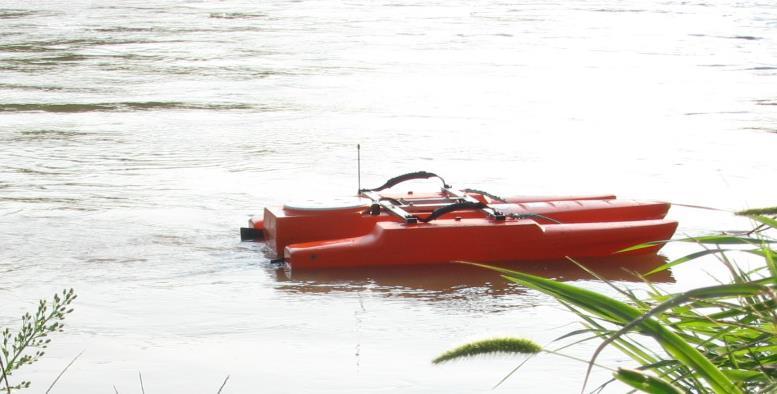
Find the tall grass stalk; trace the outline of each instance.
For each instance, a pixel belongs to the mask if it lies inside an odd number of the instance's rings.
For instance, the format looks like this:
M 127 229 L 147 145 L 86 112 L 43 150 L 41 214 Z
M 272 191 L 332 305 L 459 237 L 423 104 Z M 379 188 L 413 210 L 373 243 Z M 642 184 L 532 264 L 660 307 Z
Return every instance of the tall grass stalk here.
M 83 353 L 83 351 L 82 351 L 71 360 L 65 367 L 57 376 L 50 385 L 48 389 L 45 392 L 45 394 L 49 394 L 59 380 L 76 361 L 80 358 Z
M 21 326 L 18 332 L 14 333 L 8 328 L 3 329 L 0 335 L 2 339 L 0 346 L 0 390 L 4 391 L 9 394 L 13 391 L 29 387 L 31 383 L 27 381 L 22 381 L 16 384 L 10 383 L 10 379 L 15 372 L 24 366 L 34 363 L 42 357 L 51 340 L 49 334 L 62 331 L 64 326 L 63 321 L 67 314 L 74 312 L 70 305 L 77 297 L 73 289 L 63 290 L 61 294 L 55 294 L 52 301 L 44 300 L 39 301 L 37 310 L 34 315 L 29 313 L 23 314 Z
M 777 207 L 739 212 L 756 223 L 752 231 L 736 235 L 722 234 L 680 239 L 672 242 L 693 242 L 703 249 L 674 260 L 646 274 L 644 278 L 650 291 L 646 297 L 639 297 L 633 292 L 601 278 L 626 300 L 621 300 L 573 285 L 502 268 L 478 265 L 498 272 L 506 279 L 551 296 L 575 313 L 581 320 L 584 328 L 565 335 L 557 340 L 584 336 L 574 344 L 597 339 L 602 340 L 588 362 L 589 366 L 583 385 L 583 392 L 600 351 L 611 345 L 630 357 L 636 365 L 631 369 L 618 368 L 601 388 L 617 379 L 637 390 L 652 393 L 719 393 L 772 392 L 777 390 L 777 254 L 773 248 L 777 241 L 773 236 L 777 228 L 777 220 L 771 216 L 777 214 Z M 694 260 L 704 256 L 715 256 L 728 270 L 730 277 L 727 283 L 676 293 L 664 292 L 649 282 L 650 275 Z M 755 269 L 747 269 L 732 258 L 734 253 L 755 256 L 759 263 Z M 497 347 L 479 346 L 476 352 L 463 352 L 447 360 L 501 352 Z M 668 241 L 659 241 L 629 248 L 633 250 Z M 568 346 L 552 351 L 557 353 Z

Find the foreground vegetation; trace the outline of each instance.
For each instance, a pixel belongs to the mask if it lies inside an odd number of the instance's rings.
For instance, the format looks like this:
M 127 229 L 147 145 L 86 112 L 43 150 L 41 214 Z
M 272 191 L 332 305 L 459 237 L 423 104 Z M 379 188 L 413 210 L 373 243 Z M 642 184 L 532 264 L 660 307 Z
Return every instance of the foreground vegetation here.
M 580 317 L 583 328 L 569 333 L 555 341 L 577 339 L 570 344 L 550 350 L 524 338 L 495 338 L 474 342 L 446 352 L 432 362 L 437 363 L 485 354 L 503 353 L 524 354 L 550 353 L 566 357 L 563 348 L 598 338 L 601 342 L 587 362 L 589 367 L 582 386 L 585 392 L 592 367 L 613 370 L 613 378 L 597 388 L 602 389 L 615 380 L 621 381 L 637 390 L 652 393 L 716 393 L 777 392 L 777 253 L 774 249 L 777 207 L 739 212 L 756 222 L 755 228 L 747 233 L 714 235 L 677 240 L 673 242 L 691 242 L 699 245 L 699 251 L 670 262 L 643 275 L 650 291 L 641 297 L 604 279 L 619 295 L 619 299 L 569 284 L 506 269 L 482 266 L 499 272 L 506 279 L 549 295 Z M 667 293 L 649 283 L 650 275 L 704 256 L 715 256 L 730 274 L 729 282 L 679 293 Z M 636 364 L 633 369 L 617 368 L 596 364 L 597 357 L 606 346 L 613 346 L 631 358 Z M 757 265 L 754 269 L 747 269 L 735 259 L 754 255 Z M 644 248 L 647 244 L 629 249 Z
M 20 330 L 14 333 L 8 328 L 1 330 L 2 342 L 0 346 L 0 391 L 10 394 L 13 391 L 29 387 L 31 383 L 27 381 L 21 381 L 15 384 L 11 382 L 14 373 L 26 365 L 32 364 L 38 360 L 45 354 L 45 350 L 51 341 L 49 334 L 63 331 L 63 319 L 74 310 L 69 306 L 77 297 L 73 289 L 63 290 L 61 294 L 55 294 L 52 301 L 40 300 L 35 314 L 23 314 Z M 52 385 L 56 383 L 58 377 Z
M 0 393 L 8 394 L 31 386 L 31 382 L 23 380 L 16 383 L 12 383 L 14 373 L 26 365 L 32 364 L 45 355 L 45 350 L 51 341 L 49 334 L 63 331 L 63 321 L 67 314 L 74 312 L 70 306 L 77 296 L 72 288 L 54 295 L 52 301 L 40 300 L 35 315 L 27 313 L 23 315 L 20 329 L 14 333 L 8 328 L 1 330 L 2 341 L 0 348 Z M 82 354 L 78 354 L 56 377 L 44 393 L 48 394 L 67 370 Z M 140 392 L 145 393 L 142 375 L 139 370 L 138 375 Z M 230 377 L 228 374 L 216 393 L 221 394 Z M 114 393 L 119 393 L 117 387 L 113 386 Z

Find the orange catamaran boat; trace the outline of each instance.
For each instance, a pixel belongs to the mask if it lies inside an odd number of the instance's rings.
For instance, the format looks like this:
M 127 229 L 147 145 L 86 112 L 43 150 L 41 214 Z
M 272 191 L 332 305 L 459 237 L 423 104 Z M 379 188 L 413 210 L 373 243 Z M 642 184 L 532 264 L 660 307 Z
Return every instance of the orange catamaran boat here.
M 392 178 L 376 189 L 360 189 L 357 203 L 331 207 L 310 207 L 287 205 L 280 208 L 265 208 L 263 218 L 249 219 L 249 227 L 241 229 L 241 239 L 264 239 L 279 261 L 285 261 L 294 269 L 306 269 L 414 264 L 435 264 L 461 260 L 480 262 L 508 262 L 526 260 L 557 260 L 566 257 L 593 257 L 608 256 L 630 246 L 646 242 L 670 239 L 676 229 L 677 222 L 664 219 L 670 207 L 670 203 L 622 200 L 611 195 L 559 197 L 555 196 L 515 197 L 502 198 L 486 192 L 471 189 L 455 190 L 436 174 L 420 171 Z M 443 184 L 439 192 L 394 194 L 382 192 L 406 180 L 439 178 Z M 632 254 L 658 252 L 660 245 L 626 252 Z

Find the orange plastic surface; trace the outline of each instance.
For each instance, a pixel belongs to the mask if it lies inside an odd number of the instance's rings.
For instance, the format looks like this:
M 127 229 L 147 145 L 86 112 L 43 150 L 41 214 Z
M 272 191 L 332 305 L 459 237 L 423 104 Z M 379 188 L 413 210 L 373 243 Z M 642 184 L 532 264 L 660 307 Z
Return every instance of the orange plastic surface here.
M 376 216 L 366 215 L 360 212 L 347 211 L 341 212 L 297 214 L 274 208 L 265 208 L 263 228 L 267 245 L 279 255 L 287 245 L 318 240 L 346 238 L 369 233 L 378 221 L 392 220 L 389 216 L 384 214 Z
M 670 208 L 669 203 L 620 200 L 611 195 L 585 196 L 508 197 L 508 203 L 496 203 L 482 194 L 468 193 L 472 197 L 509 216 L 503 221 L 496 221 L 481 210 L 455 211 L 428 223 L 405 224 L 403 220 L 382 210 L 379 215 L 370 215 L 368 206 L 321 208 L 266 208 L 262 219 L 252 218 L 250 225 L 264 232 L 267 244 L 277 257 L 283 257 L 294 269 L 444 263 L 454 260 L 465 260 L 481 262 L 499 262 L 560 259 L 566 257 L 597 257 L 608 256 L 619 250 L 644 242 L 670 239 L 676 228 L 677 222 L 663 220 Z M 450 203 L 451 199 L 442 192 L 381 195 L 400 202 L 403 209 L 419 218 L 426 218 L 435 209 Z M 637 250 L 631 253 L 655 253 L 661 246 Z
M 455 219 L 408 225 L 392 222 L 377 222 L 372 232 L 363 236 L 335 240 L 310 242 L 290 245 L 285 248 L 284 257 L 293 269 L 305 269 L 383 265 L 424 264 L 439 264 L 459 260 L 479 262 L 502 262 L 526 260 L 550 260 L 571 257 L 587 257 L 608 256 L 627 247 L 650 241 L 670 239 L 677 226 L 677 222 L 664 220 L 650 220 L 618 222 L 557 224 L 540 225 L 531 220 L 510 220 L 498 223 L 485 219 Z M 661 245 L 649 248 L 641 249 L 630 253 L 655 253 Z
M 298 243 L 339 239 L 359 236 L 369 234 L 378 222 L 402 222 L 397 217 L 384 213 L 374 216 L 358 210 L 311 211 L 311 212 L 287 210 L 279 208 L 266 208 L 264 214 L 264 220 L 254 223 L 254 228 L 264 231 L 267 244 L 279 256 L 286 246 Z M 553 223 L 553 220 L 564 223 L 605 222 L 662 219 L 669 209 L 670 204 L 661 202 L 645 202 L 612 199 L 603 200 L 552 201 L 511 204 L 493 204 L 489 206 L 508 214 L 538 214 L 551 219 L 537 218 L 538 223 Z M 448 214 L 441 218 L 458 218 L 465 220 L 483 218 L 484 214 L 479 211 L 461 211 Z M 419 209 L 411 212 L 420 217 L 428 216 L 431 210 Z

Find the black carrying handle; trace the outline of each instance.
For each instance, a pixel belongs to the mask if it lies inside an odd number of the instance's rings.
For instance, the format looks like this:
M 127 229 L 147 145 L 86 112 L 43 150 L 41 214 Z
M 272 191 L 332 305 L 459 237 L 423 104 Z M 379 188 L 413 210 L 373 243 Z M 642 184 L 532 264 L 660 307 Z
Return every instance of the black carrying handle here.
M 480 202 L 475 202 L 465 201 L 463 202 L 455 203 L 444 206 L 433 211 L 429 216 L 418 220 L 422 222 L 426 223 L 436 219 L 448 213 L 463 210 L 477 210 L 482 209 L 488 207 L 486 205 Z
M 377 192 L 394 186 L 400 183 L 411 180 L 418 179 L 426 179 L 435 177 L 441 180 L 444 188 L 450 188 L 451 186 L 446 183 L 443 178 L 436 174 L 424 171 L 418 171 L 397 176 L 386 181 L 385 184 L 377 188 L 369 189 L 361 189 L 360 192 Z

